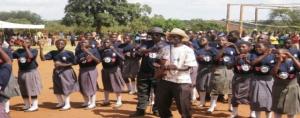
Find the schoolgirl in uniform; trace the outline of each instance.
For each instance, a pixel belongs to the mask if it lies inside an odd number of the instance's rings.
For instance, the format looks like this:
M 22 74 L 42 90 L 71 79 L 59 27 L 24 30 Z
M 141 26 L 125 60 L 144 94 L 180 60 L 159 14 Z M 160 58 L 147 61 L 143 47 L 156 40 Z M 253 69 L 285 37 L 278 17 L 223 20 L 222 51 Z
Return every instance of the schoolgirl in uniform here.
M 4 104 L 5 112 L 8 113 L 10 112 L 10 104 L 9 99 L 13 98 L 11 97 L 19 96 L 21 95 L 20 90 L 17 79 L 14 77 L 13 73 L 11 73 L 11 77 L 10 78 L 7 86 L 4 90 L 3 95 L 8 99 L 4 99 Z M 11 42 L 7 48 L 3 48 L 3 49 L 10 58 L 12 62 L 13 56 L 12 57 L 13 50 L 11 46 L 13 45 Z M 2 46 L 1 42 L 0 45 L 1 46 Z
M 288 50 L 295 58 L 300 59 L 300 50 L 295 47 L 293 47 L 292 40 L 290 39 L 286 39 L 284 42 L 284 48 Z M 298 83 L 300 86 L 300 77 L 297 77 Z
M 12 66 L 12 62 L 10 58 L 2 48 L 0 48 L 0 78 L 1 76 L 0 85 L 0 89 L 2 92 L 6 88 L 9 81 L 10 78 L 11 80 Z M 0 117 L 3 118 L 9 118 L 9 115 L 5 112 L 4 105 L 2 104 L 7 98 L 7 97 L 1 94 L 0 95 Z
M 196 88 L 199 94 L 200 98 L 200 102 L 199 107 L 201 107 L 205 106 L 205 103 L 206 93 L 209 92 L 209 88 L 211 76 L 213 65 L 213 60 L 215 57 L 217 53 L 217 49 L 213 47 L 209 46 L 209 43 L 207 38 L 205 37 L 201 37 L 200 40 L 200 44 L 199 48 L 195 51 L 197 60 L 199 65 L 198 68 L 198 72 L 196 82 Z
M 136 79 L 140 64 L 139 62 L 140 58 L 141 57 L 137 56 L 137 49 L 131 42 L 131 36 L 127 34 L 123 36 L 123 39 L 124 43 L 120 45 L 119 46 L 123 53 L 125 58 L 124 62 L 122 66 L 122 72 L 123 78 L 126 84 L 129 91 L 129 94 L 135 94 L 137 93 L 136 84 Z M 128 80 L 130 79 L 131 81 Z
M 273 103 L 272 104 L 272 111 L 274 112 L 275 118 L 281 118 L 283 114 L 287 114 L 288 118 L 295 118 L 295 115 L 299 113 L 300 111 L 300 88 L 298 84 L 297 83 L 297 75 L 299 71 L 300 67 L 300 63 L 296 57 L 290 53 L 285 49 L 280 49 L 277 51 L 276 58 L 276 63 L 273 69 L 272 68 L 272 73 L 274 78 L 274 82 L 272 96 Z
M 240 42 L 239 43 L 239 50 L 240 54 L 235 57 L 233 65 L 232 64 L 234 71 L 234 76 L 232 82 L 232 99 L 231 104 L 232 102 L 233 109 L 232 113 L 231 118 L 234 118 L 238 116 L 238 105 L 241 104 L 249 104 L 250 84 L 250 83 L 252 76 L 252 71 L 253 69 L 251 65 L 251 60 L 253 60 L 253 58 L 252 54 L 249 53 L 251 48 L 251 43 L 249 42 L 242 41 Z M 251 117 L 254 117 L 252 113 Z
M 253 76 L 251 80 L 250 91 L 250 107 L 252 111 L 255 111 L 256 117 L 259 118 L 260 116 L 261 111 L 265 111 L 266 112 L 266 116 L 267 118 L 271 118 L 272 117 L 271 112 L 272 100 L 272 96 L 273 78 L 270 72 L 273 67 L 275 63 L 275 57 L 273 53 L 272 55 L 272 51 L 269 47 L 269 43 L 267 42 L 259 41 L 255 46 L 256 53 L 253 56 L 254 60 L 251 63 L 251 64 L 253 68 Z
M 226 95 L 231 93 L 230 84 L 233 74 L 233 73 L 228 70 L 229 65 L 232 64 L 234 56 L 237 54 L 235 46 L 233 43 L 228 42 L 227 38 L 224 36 L 220 36 L 218 37 L 218 41 L 217 50 L 218 52 L 214 59 L 214 63 L 215 63 L 211 77 L 210 85 L 211 97 L 211 105 L 209 109 L 208 108 L 208 113 L 212 113 L 216 107 L 218 96 L 219 95 L 221 94 Z M 231 105 L 229 102 L 229 110 Z
M 23 48 L 20 48 L 13 52 L 13 58 L 18 60 L 19 71 L 18 74 L 18 81 L 20 88 L 21 94 L 24 101 L 25 105 L 23 108 L 26 112 L 30 112 L 37 111 L 38 109 L 38 96 L 42 90 L 42 86 L 40 74 L 38 70 L 37 69 L 38 65 L 36 61 L 36 57 L 38 53 L 38 49 L 32 49 L 31 46 L 31 41 L 28 39 L 26 39 L 21 42 L 21 44 Z
M 103 49 L 100 49 L 100 53 L 102 58 L 102 62 L 103 68 L 101 72 L 102 72 L 102 81 L 104 88 L 104 96 L 105 98 L 103 103 L 101 104 L 104 106 L 106 106 L 110 105 L 109 94 L 111 92 L 112 92 L 116 93 L 117 101 L 114 106 L 116 108 L 118 108 L 122 106 L 121 93 L 122 92 L 126 90 L 126 85 L 124 80 L 123 79 L 121 71 L 120 66 L 123 60 L 125 59 L 123 55 L 117 51 L 114 46 L 113 47 L 110 40 L 104 40 L 103 43 Z
M 66 41 L 62 39 L 58 39 L 55 43 L 57 50 L 54 50 L 49 52 L 45 55 L 44 56 L 43 48 L 41 43 L 39 43 L 40 49 L 40 57 L 42 61 L 49 60 L 53 60 L 54 62 L 54 68 L 52 77 L 53 81 L 54 94 L 56 95 L 58 102 L 58 103 L 55 108 L 61 108 L 61 110 L 68 110 L 71 108 L 70 101 L 70 94 L 73 92 L 78 90 L 78 86 L 77 77 L 72 67 L 75 63 L 75 56 L 73 52 L 64 49 L 66 45 Z
M 284 43 L 284 48 L 288 50 L 295 58 L 299 59 L 300 57 L 300 50 L 294 47 L 293 48 L 292 40 L 290 39 L 286 39 Z
M 76 58 L 77 62 L 78 63 L 80 68 L 79 71 L 79 75 L 78 79 L 79 83 L 80 91 L 84 98 L 84 104 L 81 105 L 84 107 L 86 107 L 86 109 L 92 109 L 96 107 L 96 93 L 99 88 L 97 82 L 98 75 L 97 64 L 100 63 L 101 58 L 97 48 L 93 48 L 89 45 L 88 40 L 85 40 L 82 36 L 81 38 L 81 42 L 79 43 L 80 47 L 75 53 Z

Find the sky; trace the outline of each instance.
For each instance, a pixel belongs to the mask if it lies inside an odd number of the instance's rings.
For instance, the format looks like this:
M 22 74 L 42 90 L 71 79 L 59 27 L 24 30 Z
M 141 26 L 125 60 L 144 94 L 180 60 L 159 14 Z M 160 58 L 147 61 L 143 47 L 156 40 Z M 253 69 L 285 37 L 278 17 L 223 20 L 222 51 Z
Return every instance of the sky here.
M 226 8 L 228 3 L 233 3 L 238 4 L 242 3 L 255 4 L 261 4 L 259 3 L 268 4 L 280 4 L 299 3 L 300 5 L 300 0 L 128 0 L 128 2 L 134 3 L 138 2 L 142 4 L 148 4 L 152 9 L 152 14 L 162 14 L 165 18 L 182 19 L 194 19 L 198 18 L 208 20 L 220 20 L 226 18 Z M 23 10 L 28 10 L 36 13 L 42 16 L 43 19 L 48 20 L 58 20 L 64 18 L 64 8 L 68 1 L 69 0 L 1 0 L 0 11 Z M 244 10 L 244 20 L 254 20 L 255 7 L 246 7 Z M 239 20 L 239 6 L 232 6 L 231 11 L 231 20 Z M 271 10 L 261 9 L 260 8 L 258 17 L 260 21 L 261 20 L 267 19 L 270 11 Z

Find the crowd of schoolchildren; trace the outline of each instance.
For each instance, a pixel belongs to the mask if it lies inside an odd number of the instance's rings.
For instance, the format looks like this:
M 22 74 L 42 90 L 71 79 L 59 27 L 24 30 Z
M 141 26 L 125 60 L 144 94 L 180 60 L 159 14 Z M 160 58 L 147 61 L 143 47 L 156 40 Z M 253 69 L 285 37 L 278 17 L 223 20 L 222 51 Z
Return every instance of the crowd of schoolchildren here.
M 261 117 L 261 112 L 265 112 L 266 118 L 281 118 L 283 114 L 290 118 L 295 118 L 300 111 L 300 96 L 299 79 L 300 63 L 299 36 L 295 33 L 268 33 L 255 31 L 249 35 L 244 33 L 240 36 L 239 31 L 232 31 L 228 33 L 219 32 L 212 30 L 205 32 L 201 31 L 196 33 L 176 28 L 167 32 L 157 26 L 135 38 L 130 33 L 122 34 L 120 41 L 118 38 L 119 34 L 115 33 L 110 34 L 109 38 L 100 40 L 92 34 L 82 35 L 77 38 L 78 42 L 74 51 L 64 49 L 68 42 L 64 39 L 59 39 L 54 42 L 57 49 L 44 53 L 44 44 L 41 40 L 37 43 L 39 48 L 32 48 L 30 39 L 25 38 L 21 40 L 7 42 L 10 45 L 0 48 L 0 103 L 0 118 L 6 118 L 9 111 L 9 98 L 21 95 L 24 102 L 24 112 L 33 112 L 38 110 L 38 97 L 42 90 L 41 76 L 38 69 L 37 57 L 43 61 L 52 60 L 54 64 L 52 77 L 53 85 L 53 92 L 57 98 L 56 108 L 64 112 L 71 108 L 70 99 L 70 94 L 79 91 L 83 97 L 82 107 L 86 109 L 96 109 L 96 94 L 99 88 L 98 81 L 102 81 L 104 93 L 104 100 L 100 105 L 105 106 L 112 105 L 109 96 L 110 92 L 116 94 L 116 102 L 113 107 L 118 108 L 123 106 L 121 93 L 126 92 L 137 96 L 136 110 L 129 117 L 140 117 L 145 115 L 145 110 L 149 104 L 153 104 L 152 109 L 153 115 L 164 118 L 172 118 L 170 108 L 174 100 L 182 118 L 192 118 L 191 106 L 193 102 L 199 99 L 197 106 L 201 108 L 206 107 L 205 100 L 209 94 L 210 102 L 207 113 L 213 113 L 217 105 L 218 97 L 225 96 L 228 101 L 228 109 L 231 113 L 232 118 L 238 117 L 238 104 L 246 104 L 250 106 L 249 116 L 255 118 Z M 18 73 L 12 73 L 12 63 L 15 58 L 14 63 L 18 63 L 19 68 Z M 73 66 L 79 64 L 79 75 L 75 73 Z M 97 64 L 102 64 L 102 70 L 98 71 Z M 12 48 L 17 44 L 20 48 Z M 18 76 L 14 80 L 14 74 Z M 98 77 L 100 71 L 102 76 Z

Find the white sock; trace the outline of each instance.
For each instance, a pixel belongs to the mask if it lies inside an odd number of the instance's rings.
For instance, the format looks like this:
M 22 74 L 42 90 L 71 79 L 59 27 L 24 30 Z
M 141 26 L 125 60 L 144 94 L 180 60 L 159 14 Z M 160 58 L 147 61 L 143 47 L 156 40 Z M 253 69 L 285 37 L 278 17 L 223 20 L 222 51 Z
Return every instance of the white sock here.
M 92 105 L 96 105 L 96 93 L 94 96 L 93 94 L 90 98 L 90 99 Z
M 149 96 L 150 101 L 149 99 L 151 105 L 154 105 L 155 104 L 155 100 L 154 102 L 155 98 L 154 89 L 152 87 L 150 94 L 150 98 Z
M 136 82 L 135 81 L 131 81 L 132 91 L 137 92 L 136 87 Z
M 276 113 L 274 113 L 274 118 L 281 118 L 282 116 L 282 114 Z
M 266 114 L 266 118 L 272 118 L 272 112 L 265 112 Z
M 5 111 L 7 114 L 10 110 L 10 103 L 8 99 L 4 104 Z
M 256 118 L 256 114 L 255 111 L 250 111 L 250 117 L 255 118 Z
M 216 107 L 217 103 L 218 96 L 216 95 L 217 96 L 213 95 L 212 94 L 212 99 L 211 106 Z
M 109 102 L 109 92 L 108 91 L 104 91 L 104 102 Z
M 255 111 L 256 118 L 260 118 L 260 116 L 261 112 L 259 111 Z
M 117 99 L 116 104 L 122 104 L 122 98 L 120 93 L 116 93 L 116 95 Z
M 197 98 L 197 91 L 195 87 L 192 89 L 192 101 L 195 101 Z
M 206 92 L 199 92 L 200 96 L 200 105 L 203 105 L 201 106 L 205 105 Z
M 233 107 L 232 112 L 232 117 L 236 117 L 238 114 L 238 107 Z
M 63 109 L 66 109 L 71 107 L 70 102 L 70 97 L 71 96 L 67 95 L 65 96 L 64 97 L 64 105 Z
M 231 112 L 233 109 L 231 102 L 232 96 L 233 95 L 228 95 L 228 106 L 229 104 L 228 108 Z
M 29 111 L 33 111 L 37 109 L 38 109 L 38 99 L 32 99 L 32 106 L 27 110 Z
M 212 95 L 211 98 L 211 104 L 209 109 L 208 110 L 209 112 L 213 112 L 216 106 L 218 97 L 217 95 Z
M 86 108 L 92 108 L 96 107 L 96 94 L 89 97 L 89 99 L 90 103 L 88 107 Z
M 37 109 L 38 107 L 38 99 L 32 99 L 32 106 L 36 107 Z

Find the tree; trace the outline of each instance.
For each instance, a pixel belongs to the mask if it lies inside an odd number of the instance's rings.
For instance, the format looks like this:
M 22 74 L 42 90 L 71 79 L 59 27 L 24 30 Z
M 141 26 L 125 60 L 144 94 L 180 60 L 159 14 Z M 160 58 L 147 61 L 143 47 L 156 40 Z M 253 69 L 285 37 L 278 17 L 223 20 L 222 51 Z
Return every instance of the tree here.
M 272 10 L 271 14 L 269 15 L 269 19 L 267 23 L 271 24 L 280 25 L 278 24 L 282 25 L 295 26 L 299 26 L 300 24 L 300 10 L 298 9 L 274 9 L 276 10 Z
M 150 7 L 146 5 L 142 5 L 138 3 L 128 3 L 127 0 L 69 0 L 67 6 L 66 4 L 65 11 L 66 15 L 63 19 L 63 24 L 70 26 L 71 25 L 76 24 L 80 26 L 89 26 L 96 27 L 97 32 L 101 31 L 101 27 L 109 27 L 117 25 L 126 25 L 128 24 L 135 19 L 142 17 L 140 16 L 145 16 L 151 13 L 151 9 Z
M 9 12 L 0 12 L 0 20 L 5 21 L 16 23 L 24 23 L 39 24 L 43 23 L 43 19 L 42 21 L 41 16 L 35 13 L 28 11 L 11 11 Z

